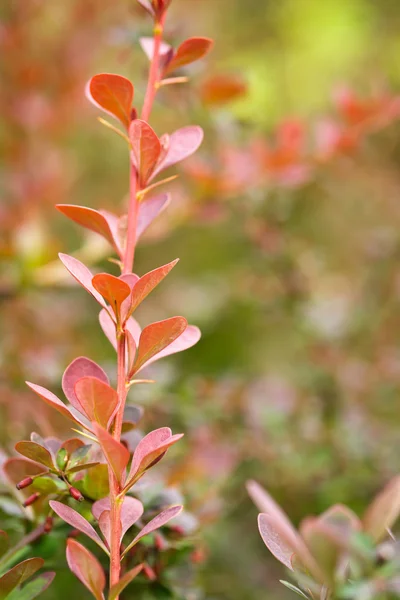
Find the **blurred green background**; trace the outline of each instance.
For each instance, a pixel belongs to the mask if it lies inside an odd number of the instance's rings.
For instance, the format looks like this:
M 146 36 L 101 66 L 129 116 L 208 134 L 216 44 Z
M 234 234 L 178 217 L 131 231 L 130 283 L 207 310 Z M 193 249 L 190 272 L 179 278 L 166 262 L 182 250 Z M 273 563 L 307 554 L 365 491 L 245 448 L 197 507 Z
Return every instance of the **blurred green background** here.
M 256 511 L 243 488 L 247 478 L 259 480 L 282 504 L 295 523 L 340 501 L 360 513 L 383 483 L 398 471 L 400 359 L 398 336 L 400 328 L 400 125 L 394 120 L 367 137 L 356 151 L 318 166 L 305 183 L 291 188 L 253 180 L 245 158 L 239 156 L 230 176 L 243 174 L 245 183 L 226 193 L 221 187 L 201 184 L 195 161 L 181 169 L 179 181 L 171 186 L 174 200 L 138 249 L 136 270 L 139 274 L 180 256 L 179 266 L 138 312 L 141 324 L 181 313 L 203 330 L 202 342 L 186 353 L 163 361 L 150 372 L 157 384 L 135 390 L 131 399 L 146 406 L 145 430 L 160 424 L 185 432 L 185 441 L 168 455 L 164 475 L 185 493 L 188 508 L 198 516 L 205 559 L 197 568 L 197 598 L 211 600 L 280 600 L 293 595 L 277 582 L 285 574 L 258 537 Z M 124 143 L 96 121 L 96 111 L 84 100 L 84 83 L 95 72 L 118 72 L 135 82 L 135 103 L 143 98 L 147 65 L 137 40 L 151 32 L 150 22 L 132 0 L 7 1 L 0 6 L 1 89 L 0 240 L 0 411 L 0 442 L 5 453 L 13 453 L 13 444 L 34 429 L 45 435 L 69 435 L 64 421 L 51 415 L 23 386 L 26 378 L 57 391 L 64 367 L 77 355 L 89 355 L 115 376 L 113 352 L 99 330 L 94 302 L 71 284 L 55 262 L 58 251 L 76 252 L 95 268 L 110 268 L 103 245 L 55 213 L 53 204 L 65 202 L 124 212 L 127 187 L 127 158 Z M 174 43 L 195 34 L 215 38 L 215 48 L 206 60 L 190 67 L 191 83 L 161 92 L 151 121 L 159 134 L 187 124 L 201 124 L 207 137 L 198 157 L 219 178 L 226 177 L 220 154 L 229 149 L 249 148 L 253 140 L 270 139 L 280 121 L 298 117 L 308 131 L 325 115 L 335 115 L 333 97 L 344 84 L 364 98 L 386 88 L 394 97 L 400 86 L 400 4 L 395 0 L 173 0 L 165 38 Z M 215 106 L 202 101 L 202 87 L 209 77 L 227 74 L 246 82 L 247 92 L 234 101 Z M 74 593 L 87 598 L 63 564 L 63 542 L 48 542 L 49 565 L 59 554 L 60 575 L 44 597 L 50 600 Z

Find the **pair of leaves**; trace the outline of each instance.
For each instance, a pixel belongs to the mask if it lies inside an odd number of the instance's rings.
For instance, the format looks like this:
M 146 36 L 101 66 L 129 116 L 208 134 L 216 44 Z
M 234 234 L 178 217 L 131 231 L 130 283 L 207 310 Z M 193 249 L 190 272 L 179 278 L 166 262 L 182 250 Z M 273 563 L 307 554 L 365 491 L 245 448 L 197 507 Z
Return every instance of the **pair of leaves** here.
M 126 216 L 120 218 L 116 215 L 104 210 L 98 211 L 88 207 L 69 205 L 55 205 L 58 210 L 70 219 L 89 230 L 94 232 L 100 235 L 108 241 L 117 253 L 121 260 L 124 256 L 124 248 L 125 226 Z M 151 223 L 166 207 L 170 203 L 170 198 L 168 194 L 162 194 L 157 196 L 151 197 L 140 202 L 138 211 L 136 231 L 136 239 L 137 241 Z
M 127 321 L 126 326 L 130 349 L 129 372 L 130 377 L 157 360 L 175 353 L 183 351 L 191 347 L 197 343 L 201 335 L 200 330 L 195 326 L 187 325 L 187 321 L 182 317 L 175 317 L 150 324 L 141 331 L 140 325 L 131 317 Z M 99 317 L 101 326 L 105 334 L 115 349 L 117 348 L 115 324 L 107 312 L 102 310 Z
M 27 381 L 28 386 L 48 404 L 72 421 L 91 432 L 91 428 L 86 419 L 98 422 L 106 428 L 110 425 L 118 403 L 118 398 L 116 392 L 109 385 L 108 377 L 101 367 L 91 360 L 85 357 L 79 357 L 68 366 L 63 375 L 62 385 L 66 398 L 70 401 L 71 407 L 66 406 L 60 399 L 47 389 Z
M 41 558 L 31 558 L 19 563 L 3 575 L 0 579 L 0 600 L 32 600 L 38 596 L 49 587 L 55 576 L 55 573 L 51 572 L 41 574 L 21 588 L 24 583 L 34 575 L 37 571 L 43 567 L 45 561 Z
M 201 128 L 197 126 L 188 126 L 180 129 L 174 132 L 170 135 L 167 134 L 159 138 L 149 124 L 142 120 L 137 119 L 131 123 L 129 130 L 129 138 L 132 146 L 131 159 L 134 166 L 138 174 L 139 182 L 142 189 L 157 175 L 164 170 L 185 159 L 192 155 L 199 147 L 203 139 L 203 132 Z
M 92 594 L 96 600 L 104 600 L 104 591 L 106 584 L 106 578 L 102 567 L 96 557 L 76 540 L 69 539 L 67 543 L 67 549 L 66 553 L 68 565 L 70 569 L 81 582 Z M 119 595 L 142 570 L 142 565 L 139 565 L 126 573 L 110 590 L 108 600 L 115 600 Z
M 174 71 L 203 58 L 212 48 L 214 42 L 210 38 L 202 37 L 192 37 L 181 43 L 176 50 L 164 42 L 161 47 L 160 57 L 161 71 L 160 77 L 164 77 Z M 145 37 L 140 39 L 140 43 L 142 48 L 149 60 L 153 60 L 154 50 L 154 38 Z

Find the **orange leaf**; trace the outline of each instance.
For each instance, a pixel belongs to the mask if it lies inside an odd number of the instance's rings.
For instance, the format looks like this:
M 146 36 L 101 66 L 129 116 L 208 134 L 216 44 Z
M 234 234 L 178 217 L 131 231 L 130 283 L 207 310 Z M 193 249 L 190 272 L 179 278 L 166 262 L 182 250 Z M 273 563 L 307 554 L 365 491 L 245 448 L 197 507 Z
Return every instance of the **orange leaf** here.
M 95 421 L 107 430 L 110 420 L 113 416 L 118 403 L 118 396 L 115 390 L 106 383 L 95 377 L 89 376 L 78 380 L 75 385 L 75 395 L 90 421 Z
M 211 49 L 213 45 L 213 39 L 202 37 L 193 37 L 184 41 L 178 48 L 174 56 L 165 68 L 164 75 L 184 66 L 192 63 L 204 57 Z
M 161 152 L 161 144 L 159 138 L 151 127 L 144 121 L 137 119 L 131 123 L 129 130 L 129 136 L 132 146 L 132 159 L 138 173 L 141 187 L 145 187 L 147 182 L 156 166 Z
M 132 375 L 139 370 L 141 366 L 156 354 L 174 342 L 185 330 L 188 325 L 187 320 L 182 317 L 179 316 L 153 323 L 144 328 L 140 336 L 139 344 L 136 358 Z
M 113 438 L 107 431 L 96 423 L 93 423 L 93 429 L 106 458 L 113 471 L 115 476 L 120 483 L 122 483 L 127 465 L 129 461 L 130 454 L 126 447 Z
M 131 288 L 126 282 L 119 278 L 106 273 L 102 273 L 94 276 L 92 280 L 92 284 L 94 288 L 111 306 L 116 316 L 120 315 L 121 306 L 124 301 L 131 293 Z
M 131 111 L 134 94 L 134 89 L 132 83 L 126 78 L 120 75 L 103 73 L 96 75 L 90 79 L 87 88 L 87 96 L 91 102 L 113 116 L 123 124 L 128 129 L 131 118 Z

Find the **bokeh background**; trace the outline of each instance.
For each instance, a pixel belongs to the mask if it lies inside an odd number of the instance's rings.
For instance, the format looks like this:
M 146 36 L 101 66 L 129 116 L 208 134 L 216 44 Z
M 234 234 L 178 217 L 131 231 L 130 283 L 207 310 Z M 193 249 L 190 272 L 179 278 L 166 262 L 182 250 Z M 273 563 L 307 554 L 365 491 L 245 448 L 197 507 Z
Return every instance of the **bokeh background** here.
M 197 156 L 182 166 L 179 180 L 172 185 L 173 202 L 138 249 L 137 272 L 142 273 L 179 256 L 181 263 L 139 311 L 142 324 L 181 313 L 203 330 L 202 342 L 186 353 L 163 361 L 150 371 L 157 384 L 136 389 L 131 399 L 146 406 L 145 429 L 163 424 L 185 432 L 185 442 L 169 453 L 164 476 L 184 492 L 187 506 L 201 522 L 196 582 L 198 597 L 210 600 L 279 600 L 293 596 L 277 580 L 285 575 L 258 538 L 255 509 L 246 495 L 245 480 L 258 479 L 282 504 L 295 523 L 337 502 L 346 503 L 360 514 L 374 494 L 398 469 L 400 360 L 400 127 L 397 121 L 400 80 L 400 4 L 395 0 L 173 0 L 165 37 L 174 43 L 194 34 L 212 37 L 217 41 L 211 55 L 189 69 L 190 84 L 164 90 L 155 105 L 152 123 L 159 134 L 187 124 L 201 124 L 207 137 Z M 13 444 L 35 430 L 46 435 L 68 435 L 67 423 L 52 414 L 23 387 L 26 378 L 57 391 L 64 367 L 77 355 L 88 355 L 114 374 L 114 352 L 99 330 L 95 303 L 71 282 L 56 261 L 58 251 L 74 253 L 95 269 L 107 266 L 108 251 L 97 238 L 85 235 L 53 210 L 54 203 L 81 204 L 124 212 L 127 187 L 127 158 L 123 142 L 99 124 L 83 93 L 85 82 L 94 72 L 117 72 L 132 78 L 139 104 L 144 94 L 147 63 L 137 43 L 140 36 L 150 34 L 150 22 L 133 0 L 7 0 L 0 5 L 0 156 L 0 442 L 3 453 L 13 454 Z M 61 562 L 59 578 L 43 598 L 50 600 L 85 593 Z M 63 548 L 48 541 L 47 555 L 50 562 Z M 3 521 L 8 528 L 15 526 L 2 501 Z

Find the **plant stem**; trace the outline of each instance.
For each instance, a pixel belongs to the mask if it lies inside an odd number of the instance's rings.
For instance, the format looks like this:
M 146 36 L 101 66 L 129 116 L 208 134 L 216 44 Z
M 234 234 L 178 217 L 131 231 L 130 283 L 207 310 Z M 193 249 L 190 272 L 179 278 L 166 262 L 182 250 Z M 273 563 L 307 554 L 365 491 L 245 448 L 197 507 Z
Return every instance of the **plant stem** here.
M 120 552 L 121 530 L 121 500 L 118 496 L 120 491 L 120 486 L 113 472 L 109 468 L 110 498 L 110 503 L 111 507 L 110 516 L 110 524 L 111 528 L 110 537 L 110 587 L 118 583 L 120 576 Z M 113 436 L 117 441 L 120 441 L 125 404 L 127 392 L 126 387 L 125 343 L 125 334 L 122 330 L 118 336 L 117 354 L 118 374 L 117 392 L 119 401 L 119 406 L 114 425 Z
M 110 515 L 110 588 L 119 582 L 121 569 L 120 560 L 121 514 L 122 500 L 119 496 L 120 486 L 111 469 L 109 469 L 110 499 L 111 510 Z M 137 238 L 136 234 L 139 204 L 138 194 L 141 192 L 138 184 L 136 170 L 130 161 L 130 187 L 126 244 L 122 270 L 123 274 L 130 274 L 133 270 Z M 118 332 L 117 351 L 118 375 L 117 392 L 119 400 L 119 407 L 115 419 L 113 434 L 115 440 L 120 441 L 127 390 L 126 383 L 126 341 L 125 330 Z M 154 51 L 149 73 L 147 88 L 142 113 L 142 119 L 148 121 L 158 87 L 159 59 L 163 29 L 164 17 L 155 25 L 154 34 Z
M 165 18 L 165 12 L 159 22 L 155 24 L 154 31 L 154 42 L 153 57 L 151 63 L 147 87 L 142 112 L 141 117 L 145 122 L 149 119 L 159 82 L 159 76 L 160 54 Z

